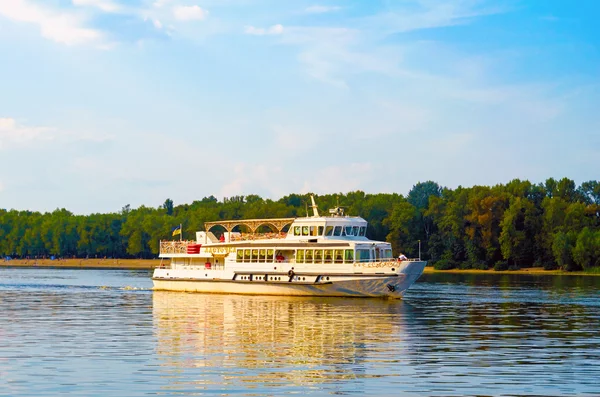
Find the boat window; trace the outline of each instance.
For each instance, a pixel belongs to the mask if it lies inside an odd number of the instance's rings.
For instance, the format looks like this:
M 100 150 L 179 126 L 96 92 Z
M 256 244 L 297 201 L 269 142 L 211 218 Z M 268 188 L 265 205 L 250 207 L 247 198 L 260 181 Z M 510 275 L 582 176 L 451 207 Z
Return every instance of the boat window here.
M 296 236 L 300 236 L 301 234 L 301 230 L 300 226 L 296 226 L 294 227 L 294 231 L 293 235 Z
M 324 262 L 327 263 L 331 263 L 333 258 L 333 250 L 324 250 Z
M 322 263 L 323 254 L 323 250 L 315 250 L 314 253 L 314 263 Z
M 305 259 L 306 263 L 312 263 L 313 261 L 313 250 L 306 250 L 305 253 Z
M 359 262 L 369 262 L 370 260 L 370 251 L 367 249 L 361 249 L 357 250 L 357 258 Z
M 238 248 L 236 255 L 236 262 L 243 262 L 243 250 L 239 249 Z
M 392 250 L 390 249 L 386 249 L 384 252 L 384 257 L 390 259 L 388 258 L 392 258 Z
M 296 263 L 304 263 L 304 251 L 302 250 L 297 250 L 296 257 Z
M 335 263 L 343 263 L 343 256 L 344 250 L 335 250 Z
M 325 230 L 325 235 L 328 236 L 332 236 L 333 234 L 333 226 L 327 226 Z
M 251 251 L 249 249 L 245 249 L 247 250 L 244 250 L 244 262 L 250 262 L 251 260 Z
M 375 250 L 375 260 L 379 260 L 380 258 L 380 250 L 381 249 L 377 248 Z
M 302 236 L 307 236 L 309 235 L 309 231 L 308 226 L 303 226 L 302 229 Z
M 310 231 L 309 235 L 312 236 L 316 236 L 316 226 L 310 226 Z
M 345 258 L 344 258 L 346 263 L 352 263 L 354 260 L 354 254 L 353 250 L 351 250 L 347 249 L 346 251 L 345 249 Z
M 317 236 L 323 236 L 324 226 L 318 226 L 318 231 Z
M 352 235 L 357 236 L 359 236 L 359 227 L 357 226 L 353 226 L 352 229 Z
M 265 249 L 261 249 L 260 248 L 259 253 L 260 262 L 265 262 L 266 258 L 266 251 Z
M 257 249 L 253 249 L 252 252 L 251 262 L 258 262 L 258 251 Z
M 272 249 L 268 249 L 267 251 L 267 255 L 266 259 L 268 262 L 272 262 L 274 258 L 274 250 Z
M 361 226 L 360 229 L 360 234 L 358 235 L 362 236 L 366 236 L 366 226 Z
M 354 235 L 352 226 L 346 226 L 345 229 L 345 233 L 347 236 L 351 236 Z
M 334 232 L 334 236 L 341 236 L 342 228 L 341 226 L 335 226 Z

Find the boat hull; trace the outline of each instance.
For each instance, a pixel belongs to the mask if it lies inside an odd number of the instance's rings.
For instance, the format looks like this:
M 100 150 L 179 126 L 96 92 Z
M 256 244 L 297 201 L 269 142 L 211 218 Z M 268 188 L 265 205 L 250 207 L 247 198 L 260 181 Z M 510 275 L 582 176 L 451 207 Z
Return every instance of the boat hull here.
M 327 282 L 293 282 L 284 280 L 280 281 L 247 281 L 220 279 L 196 279 L 188 277 L 173 277 L 173 271 L 170 278 L 160 277 L 153 277 L 154 290 L 162 290 L 188 292 L 227 294 L 267 295 L 290 296 L 356 297 L 401 298 L 404 293 L 416 280 L 423 272 L 426 262 L 420 261 L 405 263 L 401 268 L 398 274 L 364 277 L 350 275 L 333 277 Z

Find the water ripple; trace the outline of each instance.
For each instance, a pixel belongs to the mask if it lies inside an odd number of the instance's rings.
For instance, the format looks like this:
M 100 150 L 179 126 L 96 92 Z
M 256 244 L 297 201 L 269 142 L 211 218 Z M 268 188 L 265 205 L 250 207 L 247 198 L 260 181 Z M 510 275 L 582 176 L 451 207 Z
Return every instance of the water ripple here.
M 326 395 L 453 396 L 598 396 L 597 380 L 600 376 L 600 314 L 597 282 L 574 278 L 557 280 L 513 277 L 423 277 L 402 301 L 318 298 L 256 297 L 152 292 L 148 271 L 37 269 L 0 269 L 0 390 L 10 396 L 43 396 L 66 395 L 104 396 L 109 394 L 135 396 L 159 395 L 188 396 L 212 394 L 253 396 L 299 394 Z

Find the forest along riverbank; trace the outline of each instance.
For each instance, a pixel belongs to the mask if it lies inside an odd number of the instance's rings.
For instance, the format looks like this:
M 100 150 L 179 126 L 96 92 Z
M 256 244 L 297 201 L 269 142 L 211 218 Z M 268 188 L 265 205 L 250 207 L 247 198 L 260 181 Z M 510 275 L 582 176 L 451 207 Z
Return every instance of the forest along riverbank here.
M 0 267 L 40 267 L 63 268 L 101 268 L 124 269 L 152 269 L 159 266 L 162 260 L 158 259 L 53 259 L 55 260 L 47 259 L 13 259 L 9 260 L 0 260 Z M 503 271 L 467 269 L 437 270 L 430 266 L 425 268 L 424 273 L 451 273 L 474 274 L 518 274 L 541 275 L 581 275 L 600 276 L 600 273 L 578 272 L 567 272 L 560 270 L 546 270 L 540 267 L 528 268 L 512 271 Z

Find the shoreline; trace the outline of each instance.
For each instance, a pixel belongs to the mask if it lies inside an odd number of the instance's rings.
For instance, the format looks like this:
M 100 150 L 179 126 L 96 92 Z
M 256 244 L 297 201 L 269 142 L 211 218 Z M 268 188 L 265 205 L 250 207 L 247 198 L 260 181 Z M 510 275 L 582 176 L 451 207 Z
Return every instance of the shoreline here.
M 600 276 L 600 273 L 595 273 L 582 271 L 568 272 L 561 270 L 546 270 L 542 267 L 525 268 L 517 270 L 510 270 L 496 271 L 492 269 L 487 270 L 471 269 L 461 269 L 439 270 L 434 269 L 432 266 L 427 266 L 424 271 L 424 274 L 444 273 L 465 274 L 507 274 L 530 275 L 537 275 L 542 276 L 546 275 L 569 276 Z
M 64 259 L 56 260 L 46 259 L 30 260 L 20 259 L 13 259 L 9 261 L 0 261 L 0 267 L 26 267 L 86 269 L 122 269 L 129 270 L 144 269 L 151 270 L 160 265 L 162 259 Z M 560 270 L 545 270 L 540 267 L 516 270 L 496 271 L 492 269 L 489 270 L 465 269 L 437 270 L 430 266 L 424 269 L 424 274 L 444 273 L 465 274 L 508 274 L 531 275 L 551 275 L 584 276 L 600 276 L 600 273 L 584 272 L 567 272 Z
M 10 261 L 0 261 L 0 267 L 10 267 L 53 268 L 104 269 L 123 269 L 127 270 L 142 269 L 146 269 L 150 270 L 160 265 L 161 259 L 59 259 L 52 260 L 50 259 L 11 259 Z

